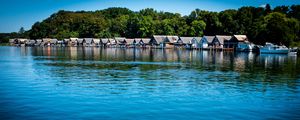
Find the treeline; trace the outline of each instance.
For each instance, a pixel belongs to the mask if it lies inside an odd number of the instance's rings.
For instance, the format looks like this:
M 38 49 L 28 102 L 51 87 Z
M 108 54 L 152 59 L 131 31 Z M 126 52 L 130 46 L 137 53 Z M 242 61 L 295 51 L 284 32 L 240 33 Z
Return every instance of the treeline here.
M 216 35 L 246 34 L 253 43 L 260 44 L 264 44 L 266 41 L 278 44 L 284 44 L 288 46 L 300 46 L 300 5 L 284 6 L 278 6 L 273 9 L 272 10 L 269 4 L 265 8 L 259 7 L 242 7 L 237 10 L 231 9 L 219 12 L 213 12 L 197 9 L 193 11 L 187 16 L 182 16 L 177 13 L 163 12 L 159 12 L 153 9 L 149 8 L 144 9 L 137 12 L 132 11 L 126 8 L 110 8 L 102 10 L 92 11 L 79 11 L 75 12 L 62 10 L 52 15 L 41 22 L 36 22 L 29 31 L 21 31 L 15 34 L 23 37 L 27 37 L 32 39 L 49 37 L 59 39 L 73 37 L 79 37 L 83 38 L 88 37 L 102 38 L 117 37 L 121 36 L 129 38 L 144 37 L 150 37 L 155 34 L 168 35 L 191 36 Z

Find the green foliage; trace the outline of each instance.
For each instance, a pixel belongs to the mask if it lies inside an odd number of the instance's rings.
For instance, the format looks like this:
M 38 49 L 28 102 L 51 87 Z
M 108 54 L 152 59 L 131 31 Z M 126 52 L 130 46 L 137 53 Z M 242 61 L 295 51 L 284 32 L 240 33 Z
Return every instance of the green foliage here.
M 235 10 L 227 10 L 220 12 L 219 17 L 221 24 L 222 22 L 222 27 L 224 34 L 230 34 L 228 35 L 236 34 L 240 33 L 240 24 L 238 24 L 237 15 L 237 11 Z
M 110 8 L 93 12 L 91 11 L 78 11 L 74 12 L 61 10 L 41 22 L 36 22 L 30 30 L 26 31 L 22 28 L 16 33 L 5 34 L 4 36 L 0 36 L 1 42 L 6 41 L 10 38 L 25 37 L 34 39 L 50 37 L 60 39 L 72 37 L 95 37 L 99 38 L 108 37 L 119 37 L 119 36 L 131 38 L 140 37 L 150 37 L 155 34 L 168 35 L 191 36 L 214 35 L 218 34 L 223 35 L 246 34 L 252 42 L 259 44 L 263 44 L 266 42 L 271 42 L 279 44 L 284 44 L 290 46 L 295 46 L 300 45 L 300 33 L 299 31 L 300 27 L 299 23 L 300 17 L 300 5 L 284 6 L 277 6 L 272 10 L 270 5 L 268 3 L 265 8 L 259 7 L 242 7 L 237 10 L 230 9 L 219 12 L 213 12 L 196 9 L 187 16 L 182 16 L 178 13 L 162 12 L 163 11 L 158 12 L 152 8 L 148 8 L 135 12 L 132 11 L 126 8 Z
M 194 20 L 191 24 L 191 29 L 190 27 L 191 31 L 191 35 L 196 36 L 203 36 L 203 30 L 205 29 L 206 25 L 206 23 L 202 20 Z

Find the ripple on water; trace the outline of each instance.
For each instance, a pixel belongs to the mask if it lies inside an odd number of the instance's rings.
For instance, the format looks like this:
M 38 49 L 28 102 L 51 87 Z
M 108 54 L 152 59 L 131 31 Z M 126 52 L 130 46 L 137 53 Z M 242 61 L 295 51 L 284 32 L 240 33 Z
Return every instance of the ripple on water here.
M 128 119 L 286 119 L 299 118 L 300 104 L 299 78 L 300 74 L 299 59 L 286 56 L 266 55 L 257 55 L 250 53 L 217 52 L 209 51 L 169 50 L 129 49 L 72 48 L 36 48 L 0 47 L 0 63 L 0 81 L 0 119 L 18 119 L 22 118 L 33 119 Z

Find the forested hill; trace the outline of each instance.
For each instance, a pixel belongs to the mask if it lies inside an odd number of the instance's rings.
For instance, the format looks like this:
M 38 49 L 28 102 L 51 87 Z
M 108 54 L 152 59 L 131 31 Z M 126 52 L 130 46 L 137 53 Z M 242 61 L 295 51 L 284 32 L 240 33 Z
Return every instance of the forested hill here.
M 59 39 L 73 37 L 94 37 L 98 38 L 111 37 L 115 37 L 119 36 L 131 38 L 140 37 L 150 37 L 156 34 L 169 35 L 188 36 L 221 35 L 246 34 L 252 42 L 262 44 L 267 41 L 275 43 L 296 46 L 300 45 L 299 39 L 300 35 L 300 5 L 284 6 L 278 6 L 271 9 L 269 4 L 265 8 L 257 7 L 242 7 L 236 10 L 232 9 L 219 12 L 213 12 L 196 9 L 186 16 L 182 16 L 178 13 L 160 12 L 150 8 L 135 12 L 125 8 L 111 8 L 95 11 L 80 11 L 74 12 L 61 10 L 41 22 L 37 22 L 33 25 L 31 30 L 22 33 L 22 37 L 28 37 L 32 39 L 49 37 Z

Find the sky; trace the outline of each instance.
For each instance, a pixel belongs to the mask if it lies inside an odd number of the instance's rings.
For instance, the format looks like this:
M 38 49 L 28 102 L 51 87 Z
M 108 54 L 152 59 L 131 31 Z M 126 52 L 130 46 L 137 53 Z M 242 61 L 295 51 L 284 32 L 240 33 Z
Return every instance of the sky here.
M 187 15 L 197 8 L 202 10 L 215 11 L 219 12 L 228 9 L 237 9 L 243 6 L 251 6 L 258 7 L 264 5 L 268 3 L 273 7 L 277 6 L 284 5 L 300 4 L 300 0 L 1 0 L 0 11 L 0 33 L 17 32 L 22 26 L 27 30 L 31 29 L 31 27 L 35 22 L 42 21 L 48 17 L 52 14 L 60 10 L 65 10 L 78 11 L 83 10 L 88 11 L 92 11 L 104 9 L 111 7 L 125 7 L 131 9 L 129 10 L 138 11 L 145 8 L 153 8 L 158 11 L 162 11 L 169 12 L 179 13 L 182 15 Z

